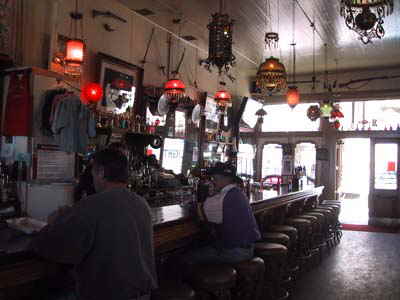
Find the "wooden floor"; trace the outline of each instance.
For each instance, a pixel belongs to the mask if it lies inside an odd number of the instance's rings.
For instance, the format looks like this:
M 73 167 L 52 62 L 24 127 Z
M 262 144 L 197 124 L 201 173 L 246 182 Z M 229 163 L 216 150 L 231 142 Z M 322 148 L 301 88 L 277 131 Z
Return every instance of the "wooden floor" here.
M 334 249 L 328 257 L 324 259 L 320 266 L 303 275 L 300 279 L 292 295 L 292 300 L 396 300 L 400 299 L 400 234 L 360 232 L 356 231 L 344 231 L 341 243 Z

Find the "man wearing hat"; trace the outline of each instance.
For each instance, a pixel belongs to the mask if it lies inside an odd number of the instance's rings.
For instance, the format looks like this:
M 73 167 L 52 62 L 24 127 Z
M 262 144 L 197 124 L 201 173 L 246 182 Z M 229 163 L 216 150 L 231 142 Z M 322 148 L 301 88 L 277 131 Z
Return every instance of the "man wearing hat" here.
M 260 239 L 260 233 L 248 199 L 236 183 L 237 179 L 235 168 L 227 164 L 219 163 L 214 167 L 210 168 L 207 173 L 211 176 L 217 194 L 207 198 L 202 207 L 205 220 L 211 223 L 215 229 L 216 237 L 214 244 L 198 250 L 190 254 L 185 260 L 191 263 L 235 263 L 253 258 L 254 242 Z

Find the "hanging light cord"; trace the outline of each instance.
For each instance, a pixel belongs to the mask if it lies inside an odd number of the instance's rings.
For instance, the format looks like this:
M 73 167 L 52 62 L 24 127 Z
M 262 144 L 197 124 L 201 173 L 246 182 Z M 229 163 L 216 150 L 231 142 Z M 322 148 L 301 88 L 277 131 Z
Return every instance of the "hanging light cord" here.
M 78 8 L 78 0 L 76 0 L 75 3 L 75 11 L 70 13 L 71 20 L 70 27 L 69 36 L 70 38 L 73 34 L 73 38 L 77 39 L 78 37 L 78 24 L 76 23 L 80 22 L 81 36 L 82 41 L 84 38 L 83 23 L 82 18 L 82 14 L 79 13 Z
M 311 19 L 306 12 L 299 2 L 298 0 L 294 0 L 299 7 L 303 13 L 305 17 L 306 17 L 310 24 L 314 24 L 313 23 Z M 316 32 L 322 41 L 324 41 L 324 39 L 317 29 L 316 28 Z
M 315 17 L 314 20 L 311 26 L 312 26 L 313 30 L 313 74 L 312 81 L 313 83 L 312 90 L 315 90 L 316 86 L 316 68 L 315 51 Z
M 292 44 L 291 44 L 293 48 L 293 76 L 292 74 L 293 79 L 293 83 L 295 86 L 296 82 L 296 54 L 295 31 L 295 10 L 296 4 L 295 0 L 293 0 L 292 11 Z
M 280 4 L 279 0 L 277 0 L 277 27 L 278 25 L 277 32 L 279 36 L 280 33 Z M 280 45 L 280 43 L 278 44 L 279 52 L 280 59 L 282 59 L 282 49 Z
M 328 82 L 328 50 L 326 42 L 324 45 L 325 49 L 325 80 L 324 85 L 325 89 L 329 89 Z

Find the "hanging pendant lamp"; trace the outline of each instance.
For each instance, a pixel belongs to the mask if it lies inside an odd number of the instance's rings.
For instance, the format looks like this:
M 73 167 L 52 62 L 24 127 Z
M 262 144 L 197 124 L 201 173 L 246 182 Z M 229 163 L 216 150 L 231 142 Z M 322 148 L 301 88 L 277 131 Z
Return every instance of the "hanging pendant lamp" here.
M 74 28 L 73 38 L 68 39 L 66 43 L 65 66 L 64 72 L 68 75 L 76 77 L 80 76 L 82 72 L 82 66 L 84 62 L 84 58 L 85 44 L 83 37 L 78 39 L 78 22 L 81 22 L 81 35 L 83 35 L 83 21 L 83 17 L 82 13 L 78 12 L 78 0 L 76 0 L 75 5 L 75 11 L 70 13 L 71 21 L 71 32 Z M 73 34 L 70 32 L 70 36 Z
M 256 86 L 260 89 L 262 94 L 267 95 L 271 95 L 280 91 L 286 88 L 287 84 L 287 78 L 286 69 L 283 63 L 277 58 L 272 56 L 267 58 L 264 62 L 260 64 L 256 77 Z M 269 32 L 266 33 L 265 38 L 265 42 L 266 46 L 271 50 L 274 48 L 279 48 L 279 29 L 278 27 L 278 32 L 273 32 L 271 27 Z M 268 14 L 271 21 L 271 11 L 269 1 L 267 1 L 265 9 L 266 11 L 266 17 Z M 279 18 L 279 0 L 277 3 L 278 13 Z M 265 21 L 267 27 L 268 25 L 267 17 Z M 279 21 L 277 26 L 279 27 Z
M 300 94 L 298 90 L 297 86 L 290 86 L 286 95 L 287 103 L 292 109 L 299 104 L 300 100 Z
M 184 97 L 185 97 L 185 84 L 179 79 L 174 79 L 168 80 L 164 85 L 164 93 L 169 101 L 172 103 L 176 103 Z
M 392 14 L 394 9 L 394 0 L 340 0 L 340 14 L 345 20 L 346 25 L 349 29 L 354 31 L 359 35 L 359 39 L 365 44 L 372 42 L 372 39 L 383 39 L 385 32 L 383 25 L 385 16 L 388 16 Z
M 274 93 L 278 92 L 286 87 L 287 83 L 286 82 L 287 78 L 285 66 L 279 61 L 279 59 L 271 56 L 271 57 L 267 59 L 260 65 L 257 73 L 256 82 L 257 87 L 261 90 L 263 94 L 268 94 L 270 95 Z
M 207 27 L 209 31 L 209 49 L 208 58 L 200 61 L 200 64 L 204 64 L 206 69 L 210 71 L 212 66 L 217 66 L 220 75 L 223 71 L 228 72 L 231 67 L 234 66 L 236 58 L 233 54 L 233 47 L 232 49 L 233 41 L 232 37 L 233 33 L 233 26 L 234 22 L 229 15 L 223 13 L 224 7 L 224 0 L 219 0 L 219 12 L 212 15 L 212 20 Z
M 286 95 L 287 103 L 292 109 L 299 104 L 300 100 L 300 94 L 298 89 L 296 85 L 296 56 L 295 29 L 295 8 L 296 4 L 295 0 L 293 0 L 292 5 L 292 33 L 293 37 L 292 41 L 293 53 L 293 85 L 288 87 L 288 91 Z
M 232 97 L 231 97 L 230 93 L 225 90 L 220 90 L 216 92 L 214 96 L 214 100 L 215 100 L 218 106 L 223 107 L 229 107 L 232 105 L 231 102 Z

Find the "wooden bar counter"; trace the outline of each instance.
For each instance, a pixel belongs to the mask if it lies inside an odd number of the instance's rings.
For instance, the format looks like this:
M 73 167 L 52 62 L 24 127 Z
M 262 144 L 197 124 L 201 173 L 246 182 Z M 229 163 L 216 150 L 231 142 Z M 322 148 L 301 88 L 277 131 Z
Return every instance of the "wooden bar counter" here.
M 32 253 L 29 249 L 29 243 L 34 236 L 29 236 L 6 227 L 0 228 L 0 289 L 12 288 L 38 280 L 46 276 L 49 268 L 49 264 L 41 260 Z M 201 239 L 202 226 L 194 215 L 194 209 L 189 207 L 182 207 L 178 205 L 157 208 L 153 208 L 154 238 L 154 242 L 156 253 L 158 263 L 162 262 L 164 257 L 168 257 L 171 254 L 183 251 L 189 247 L 196 247 Z M 323 187 L 319 187 L 277 196 L 277 193 L 272 191 L 265 191 L 261 193 L 255 193 L 251 195 L 250 200 L 251 205 L 257 218 L 262 214 L 267 214 L 272 215 L 275 210 L 286 211 L 293 206 L 303 206 L 310 202 L 317 202 L 319 197 L 323 191 Z

